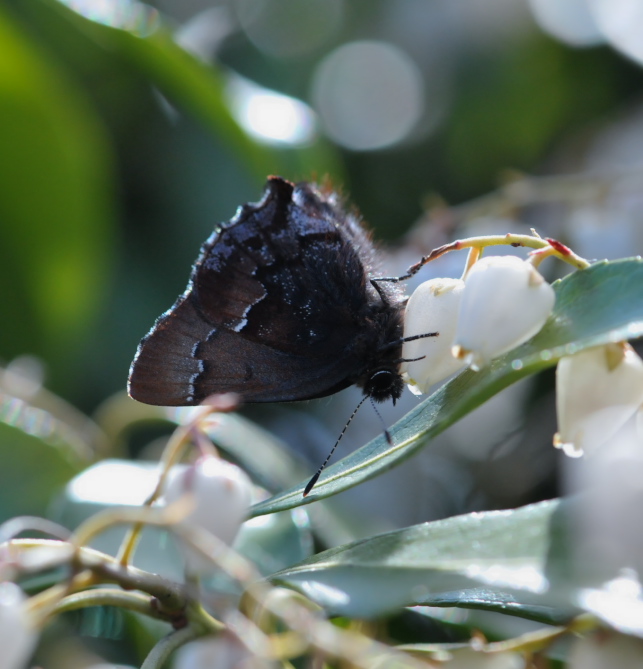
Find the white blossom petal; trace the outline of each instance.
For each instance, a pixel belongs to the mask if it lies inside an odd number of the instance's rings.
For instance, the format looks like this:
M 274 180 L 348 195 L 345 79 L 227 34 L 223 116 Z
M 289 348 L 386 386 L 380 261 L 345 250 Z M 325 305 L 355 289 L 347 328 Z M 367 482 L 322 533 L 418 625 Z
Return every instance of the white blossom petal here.
M 404 326 L 404 337 L 437 332 L 438 336 L 419 339 L 403 343 L 402 358 L 413 359 L 424 356 L 421 360 L 402 364 L 402 373 L 412 392 L 419 394 L 427 392 L 428 388 L 463 368 L 466 363 L 455 358 L 451 352 L 455 335 L 458 312 L 464 284 L 461 279 L 437 278 L 422 283 L 411 295 L 406 308 Z
M 234 540 L 251 504 L 252 492 L 252 484 L 245 472 L 235 465 L 214 456 L 203 456 L 191 467 L 170 476 L 163 498 L 168 504 L 178 500 L 189 494 L 193 496 L 194 507 L 183 522 L 206 530 L 230 546 Z M 211 570 L 213 565 L 189 547 L 185 547 L 186 566 L 189 571 L 194 572 Z
M 556 296 L 552 288 L 531 264 L 515 256 L 488 256 L 475 263 L 466 276 L 455 338 L 455 354 L 470 364 L 473 369 L 479 369 L 495 358 L 527 341 L 540 330 L 553 310 Z
M 597 448 L 609 440 L 635 414 L 643 402 L 643 361 L 629 345 L 620 343 L 591 348 L 571 356 L 564 357 L 558 362 L 556 399 L 559 431 L 555 437 L 554 444 L 569 454 L 593 453 Z

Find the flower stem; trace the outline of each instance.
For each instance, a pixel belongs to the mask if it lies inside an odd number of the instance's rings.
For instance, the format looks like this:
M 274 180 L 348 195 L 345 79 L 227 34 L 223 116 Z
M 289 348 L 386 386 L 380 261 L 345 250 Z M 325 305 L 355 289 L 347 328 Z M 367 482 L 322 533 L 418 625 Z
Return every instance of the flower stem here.
M 162 493 L 168 473 L 173 466 L 180 461 L 185 449 L 194 437 L 194 432 L 199 430 L 198 425 L 206 416 L 216 410 L 216 406 L 206 405 L 199 408 L 194 418 L 187 424 L 176 429 L 165 447 L 161 460 L 161 473 L 154 491 L 146 501 L 145 506 L 149 507 L 159 498 Z M 122 565 L 127 565 L 131 561 L 145 523 L 135 523 L 123 539 L 117 558 Z
M 462 278 L 464 281 L 464 279 L 471 268 L 479 259 L 482 253 L 482 248 L 478 247 L 472 247 L 470 248 Z
M 505 235 L 494 235 L 473 237 L 455 241 L 436 248 L 413 265 L 409 267 L 407 273 L 399 277 L 393 277 L 379 278 L 378 281 L 390 281 L 395 282 L 407 280 L 413 276 L 426 264 L 449 252 L 464 249 L 476 249 L 479 256 L 483 249 L 490 246 L 505 245 L 510 245 L 514 247 L 524 247 L 536 249 L 536 253 L 544 255 L 537 263 L 550 255 L 554 256 L 578 269 L 584 269 L 590 266 L 589 262 L 558 241 L 550 238 L 544 239 L 536 235 L 518 235 L 509 233 Z M 475 257 L 470 255 L 467 265 L 467 271 L 470 266 Z
M 555 239 L 544 239 L 538 236 L 508 234 L 504 235 L 494 235 L 475 237 L 459 240 L 438 248 L 430 254 L 438 257 L 449 251 L 470 248 L 483 249 L 490 246 L 503 245 L 510 245 L 516 247 L 525 247 L 535 249 L 537 254 L 543 254 L 543 258 L 551 255 L 579 269 L 589 268 L 590 263 L 573 252 Z
M 118 607 L 132 611 L 151 617 L 163 620 L 167 620 L 151 603 L 151 598 L 141 593 L 133 592 L 126 592 L 117 588 L 98 588 L 72 594 L 65 597 L 58 603 L 51 613 L 53 615 L 93 606 L 109 606 Z

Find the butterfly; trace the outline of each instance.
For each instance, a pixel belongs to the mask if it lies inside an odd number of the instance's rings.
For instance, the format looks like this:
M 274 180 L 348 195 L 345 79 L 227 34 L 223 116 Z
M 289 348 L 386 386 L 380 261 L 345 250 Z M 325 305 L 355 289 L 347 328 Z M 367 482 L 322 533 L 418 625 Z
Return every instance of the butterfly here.
M 401 372 L 403 342 L 438 335 L 434 332 L 404 338 L 403 319 L 406 299 L 396 282 L 411 277 L 424 262 L 424 258 L 403 277 L 378 279 L 376 275 L 376 252 L 356 213 L 346 211 L 336 192 L 304 182 L 295 184 L 279 177 L 269 177 L 262 200 L 242 205 L 230 221 L 217 227 L 203 245 L 185 291 L 141 341 L 129 372 L 128 391 L 131 397 L 144 403 L 169 406 L 198 404 L 214 393 L 235 392 L 246 402 L 274 402 L 312 399 L 329 395 L 355 384 L 365 393 L 327 457 L 303 491 L 305 497 L 311 491 L 361 404 L 368 398 L 374 403 L 400 399 L 404 384 Z M 392 443 L 387 429 L 384 436 Z
M 236 392 L 247 402 L 280 402 L 324 397 L 355 384 L 374 402 L 399 399 L 404 385 L 401 373 L 405 297 L 396 284 L 376 281 L 374 248 L 357 215 L 345 209 L 337 193 L 305 182 L 295 184 L 276 176 L 269 177 L 262 200 L 242 205 L 230 221 L 217 227 L 203 245 L 185 291 L 170 309 L 159 317 L 149 333 L 141 341 L 130 370 L 128 392 L 135 399 L 152 405 L 196 405 L 213 393 Z

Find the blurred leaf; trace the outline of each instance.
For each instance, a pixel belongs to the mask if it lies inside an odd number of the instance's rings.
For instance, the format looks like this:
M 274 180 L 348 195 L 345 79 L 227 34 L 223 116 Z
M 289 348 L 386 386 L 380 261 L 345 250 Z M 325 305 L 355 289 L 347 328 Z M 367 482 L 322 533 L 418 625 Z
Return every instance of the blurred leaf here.
M 210 64 L 206 65 L 176 44 L 169 30 L 165 27 L 156 11 L 142 5 L 140 13 L 133 2 L 130 13 L 115 3 L 105 3 L 104 8 L 112 20 L 109 26 L 83 17 L 56 0 L 39 0 L 36 14 L 31 8 L 31 15 L 46 29 L 50 20 L 54 19 L 60 32 L 57 41 L 65 41 L 67 32 L 74 32 L 86 41 L 85 48 L 102 51 L 112 59 L 121 59 L 132 70 L 145 78 L 182 111 L 201 121 L 205 127 L 228 146 L 234 159 L 240 161 L 261 183 L 268 174 L 279 173 L 297 178 L 309 177 L 312 169 L 322 174 L 329 172 L 338 175 L 342 169 L 328 143 L 320 141 L 309 147 L 278 150 L 260 144 L 251 139 L 236 121 L 226 103 L 225 88 L 227 82 L 225 72 Z
M 108 263 L 112 252 L 111 158 L 101 126 L 77 89 L 20 32 L 0 7 L 0 154 L 3 158 L 0 174 L 0 213 L 4 234 L 0 254 L 0 283 L 4 286 L 2 311 L 5 324 L 0 335 L 0 348 L 5 356 L 24 352 L 37 352 L 50 358 L 70 356 L 97 312 L 105 288 Z
M 592 346 L 637 337 L 643 335 L 643 262 L 638 258 L 598 263 L 585 270 L 575 272 L 554 284 L 557 296 L 554 312 L 541 332 L 529 342 L 499 358 L 481 372 L 466 371 L 442 387 L 390 429 L 394 445 L 389 446 L 382 435 L 326 470 L 307 498 L 302 497 L 305 481 L 284 493 L 255 506 L 252 511 L 256 515 L 278 511 L 315 501 L 334 494 L 381 474 L 409 457 L 452 424 L 519 379 L 554 365 L 561 356 L 571 354 Z
M 251 475 L 251 477 L 270 492 L 282 490 L 292 481 L 311 474 L 308 469 L 288 448 L 286 444 L 252 422 L 237 414 L 220 414 L 214 416 L 206 431 L 214 443 Z M 359 536 L 356 525 L 360 522 L 347 512 L 347 508 L 328 503 L 311 507 L 308 513 L 316 536 L 327 546 L 336 545 L 347 542 Z
M 550 527 L 559 506 L 559 501 L 549 501 L 514 510 L 474 513 L 419 525 L 369 538 L 323 552 L 272 576 L 270 580 L 298 590 L 325 608 L 330 614 L 358 618 L 379 617 L 402 607 L 414 605 L 451 606 L 489 610 L 550 623 L 562 622 L 573 616 L 573 607 L 561 592 L 548 580 L 552 538 Z
M 160 89 L 171 100 L 199 118 L 231 147 L 234 155 L 239 156 L 262 179 L 270 170 L 271 159 L 270 152 L 249 139 L 232 117 L 223 100 L 223 79 L 217 71 L 199 62 L 175 43 L 168 32 L 157 25 L 146 35 L 138 35 L 125 29 L 102 25 L 84 18 L 54 0 L 41 0 L 43 8 L 47 5 L 59 12 L 69 23 L 69 27 L 79 30 L 90 38 L 99 48 L 111 50 Z
M 617 57 L 604 50 L 572 49 L 535 32 L 527 39 L 513 44 L 510 52 L 492 51 L 469 63 L 464 73 L 457 100 L 447 122 L 445 137 L 447 180 L 469 191 L 490 188 L 490 179 L 508 168 L 532 170 L 539 160 L 551 150 L 552 142 L 565 131 L 576 132 L 578 128 L 605 114 L 618 98 L 623 84 L 618 74 L 621 69 Z
M 299 510 L 272 515 L 272 522 L 252 521 L 243 524 L 234 544 L 234 549 L 252 562 L 264 576 L 304 559 L 313 554 L 313 540 L 308 515 Z
M 79 461 L 73 456 L 64 443 L 58 442 L 49 442 L 25 432 L 18 428 L 0 422 L 0 461 L 2 465 L 2 484 L 0 488 L 0 523 L 16 515 L 31 515 L 44 516 L 53 498 L 80 469 Z
M 283 490 L 291 482 L 308 474 L 308 468 L 290 452 L 286 444 L 267 431 L 242 416 L 234 414 L 223 414 L 214 417 L 212 421 L 208 421 L 207 433 L 209 437 L 247 471 L 251 474 L 252 478 L 271 491 Z

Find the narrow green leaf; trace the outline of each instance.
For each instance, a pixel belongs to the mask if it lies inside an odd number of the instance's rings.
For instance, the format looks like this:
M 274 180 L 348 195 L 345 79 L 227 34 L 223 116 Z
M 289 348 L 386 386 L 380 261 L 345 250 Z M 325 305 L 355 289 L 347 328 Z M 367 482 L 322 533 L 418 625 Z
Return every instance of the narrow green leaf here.
M 4 157 L 0 169 L 0 218 L 3 228 L 3 243 L 0 249 L 0 277 L 8 288 L 2 297 L 11 305 L 3 311 L 14 315 L 14 320 L 3 328 L 0 339 L 4 354 L 9 356 L 27 351 L 36 352 L 49 358 L 69 360 L 98 311 L 107 283 L 107 268 L 113 246 L 113 213 L 110 201 L 112 182 L 111 155 L 102 126 L 81 92 L 27 37 L 0 6 L 0 154 Z
M 555 500 L 512 510 L 469 514 L 415 526 L 369 538 L 323 552 L 272 576 L 271 581 L 296 589 L 322 606 L 331 614 L 357 618 L 375 618 L 410 605 L 453 606 L 491 610 L 550 623 L 565 621 L 573 615 L 571 601 L 557 585 L 550 582 L 551 566 L 553 525 L 561 503 Z
M 67 445 L 59 441 L 47 441 L 40 437 L 29 434 L 22 429 L 0 422 L 0 462 L 2 462 L 2 486 L 0 486 L 0 523 L 18 515 L 29 515 L 44 516 L 49 508 L 54 497 L 63 487 L 80 470 L 80 463 Z
M 305 482 L 254 507 L 254 516 L 290 508 L 328 497 L 376 476 L 393 467 L 412 455 L 452 424 L 519 379 L 556 364 L 559 358 L 596 345 L 638 337 L 643 334 L 643 263 L 639 258 L 611 262 L 600 262 L 585 270 L 575 272 L 554 284 L 557 298 L 554 312 L 541 332 L 530 341 L 494 361 L 492 365 L 480 372 L 465 371 L 450 382 L 443 386 L 391 428 L 393 447 L 381 436 L 327 469 L 308 497 L 303 497 Z

